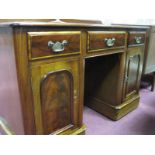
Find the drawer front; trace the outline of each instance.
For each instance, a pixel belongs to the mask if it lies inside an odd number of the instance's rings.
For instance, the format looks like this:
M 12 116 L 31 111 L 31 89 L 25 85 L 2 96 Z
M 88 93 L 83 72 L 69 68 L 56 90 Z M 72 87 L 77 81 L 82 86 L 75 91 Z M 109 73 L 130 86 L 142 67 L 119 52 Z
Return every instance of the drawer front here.
M 146 32 L 131 32 L 133 31 L 129 32 L 129 35 L 128 46 L 137 46 L 142 45 L 146 42 L 145 41 Z
M 119 31 L 115 32 L 114 30 L 114 32 L 106 31 L 89 31 L 88 34 L 88 52 L 99 51 L 110 49 L 124 48 L 125 47 L 126 39 L 126 32 L 122 31 L 121 32 Z
M 61 32 L 28 32 L 28 38 L 29 56 L 30 60 L 40 59 L 44 58 L 48 58 L 52 57 L 69 55 L 74 54 L 79 54 L 80 52 L 81 33 L 80 31 L 72 32 L 65 31 Z

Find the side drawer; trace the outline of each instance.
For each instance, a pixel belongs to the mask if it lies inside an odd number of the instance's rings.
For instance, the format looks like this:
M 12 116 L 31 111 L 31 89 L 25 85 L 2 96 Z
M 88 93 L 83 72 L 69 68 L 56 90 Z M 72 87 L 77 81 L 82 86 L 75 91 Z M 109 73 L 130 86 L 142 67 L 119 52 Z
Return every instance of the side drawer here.
M 128 39 L 129 37 L 128 42 L 128 46 L 135 46 L 144 45 L 145 42 L 146 32 L 142 32 L 144 31 L 140 32 L 131 31 L 130 30 L 129 35 Z
M 32 60 L 46 58 L 62 56 L 68 55 L 79 54 L 80 52 L 81 36 L 81 32 L 79 31 L 59 31 L 61 32 L 53 31 L 47 32 L 28 32 L 28 41 L 29 55 L 29 59 Z
M 89 31 L 88 34 L 88 48 L 87 46 L 88 52 L 100 51 L 104 50 L 113 49 L 125 48 L 126 40 L 126 32 L 122 31 Z

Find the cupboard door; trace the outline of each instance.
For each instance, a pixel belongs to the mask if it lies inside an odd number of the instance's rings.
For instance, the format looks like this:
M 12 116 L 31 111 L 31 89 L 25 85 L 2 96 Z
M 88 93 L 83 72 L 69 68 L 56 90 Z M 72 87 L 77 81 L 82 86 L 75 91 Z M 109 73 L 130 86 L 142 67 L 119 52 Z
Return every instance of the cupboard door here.
M 79 91 L 79 60 L 71 60 L 73 61 L 56 62 L 48 64 L 46 64 L 38 66 L 34 66 L 31 68 L 32 78 L 32 85 L 34 105 L 35 116 L 36 130 L 36 134 L 58 134 L 62 132 L 77 126 L 78 122 L 78 113 Z
M 143 47 L 144 46 L 140 47 L 129 48 L 127 52 L 126 68 L 125 85 L 125 99 L 127 99 L 131 97 L 133 95 L 137 93 L 138 93 L 139 89 L 140 81 L 142 70 L 142 64 L 143 60 L 142 62 L 143 52 Z

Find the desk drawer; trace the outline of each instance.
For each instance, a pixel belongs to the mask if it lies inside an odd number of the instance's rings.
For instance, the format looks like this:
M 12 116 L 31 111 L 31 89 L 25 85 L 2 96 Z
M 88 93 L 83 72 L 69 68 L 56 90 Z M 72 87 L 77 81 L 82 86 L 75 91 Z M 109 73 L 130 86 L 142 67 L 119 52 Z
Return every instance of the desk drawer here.
M 143 45 L 145 41 L 146 32 L 136 32 L 130 31 L 129 34 L 128 46 L 136 46 Z
M 116 31 L 89 31 L 88 34 L 88 52 L 98 51 L 103 50 L 112 49 L 123 48 L 125 47 L 126 39 L 126 32 L 122 31 L 121 32 L 119 31 L 114 32 Z
M 73 32 L 69 31 L 57 32 L 53 32 L 49 31 L 51 32 L 28 32 L 28 38 L 29 56 L 30 60 L 32 60 L 44 58 L 48 58 L 52 57 L 68 55 L 75 54 L 79 54 L 80 52 L 80 48 L 81 32 L 79 31 Z

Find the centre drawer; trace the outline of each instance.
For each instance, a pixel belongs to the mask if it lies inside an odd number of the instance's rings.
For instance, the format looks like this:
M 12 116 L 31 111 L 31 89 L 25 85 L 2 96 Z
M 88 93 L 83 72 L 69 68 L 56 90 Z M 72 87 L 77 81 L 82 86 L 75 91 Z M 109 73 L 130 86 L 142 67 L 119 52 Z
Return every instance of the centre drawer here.
M 122 31 L 88 31 L 88 52 L 99 51 L 111 49 L 125 48 L 126 42 L 126 32 Z
M 58 31 L 60 32 L 54 31 L 49 31 L 47 32 L 28 32 L 28 41 L 29 55 L 29 59 L 32 60 L 46 58 L 62 56 L 68 55 L 79 54 L 80 52 L 81 36 L 81 32 L 79 31 Z

